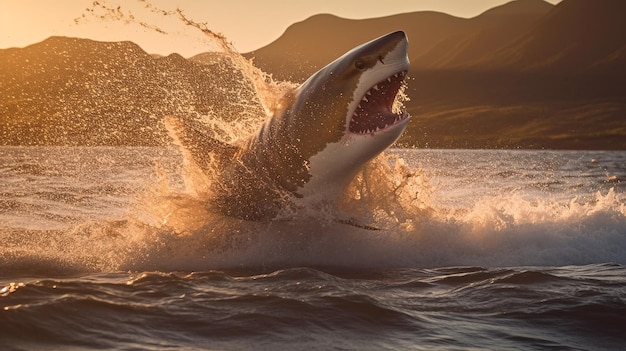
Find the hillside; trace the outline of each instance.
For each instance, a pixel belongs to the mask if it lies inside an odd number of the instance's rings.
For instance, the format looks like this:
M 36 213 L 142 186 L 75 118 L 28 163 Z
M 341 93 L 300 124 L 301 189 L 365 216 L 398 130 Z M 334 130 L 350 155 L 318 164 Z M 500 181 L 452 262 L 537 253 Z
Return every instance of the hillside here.
M 626 61 L 626 21 L 622 20 L 626 2 L 615 0 L 564 0 L 555 6 L 540 0 L 517 0 L 489 10 L 475 18 L 465 19 L 429 12 L 419 12 L 368 20 L 350 20 L 324 15 L 316 16 L 292 26 L 277 40 L 265 47 L 248 54 L 257 65 L 281 78 L 301 80 L 354 45 L 392 30 L 404 29 L 410 40 L 411 78 L 408 92 L 411 99 L 406 105 L 413 118 L 401 142 L 407 145 L 450 148 L 502 147 L 507 148 L 561 148 L 626 149 Z M 329 49 L 317 50 L 323 43 Z
M 406 105 L 413 118 L 401 140 L 400 145 L 439 148 L 503 148 L 626 149 L 626 30 L 621 16 L 626 3 L 618 0 L 564 0 L 555 7 L 541 0 L 517 0 L 490 10 L 474 18 L 464 19 L 433 12 L 419 12 L 366 20 L 348 20 L 328 15 L 318 15 L 293 25 L 273 43 L 250 54 L 256 64 L 276 77 L 299 81 L 353 47 L 374 37 L 401 28 L 409 35 L 411 67 L 408 93 L 411 99 Z M 165 57 L 150 55 L 132 42 L 105 43 L 75 38 L 53 37 L 27 47 L 0 50 L 0 145 L 162 145 L 170 143 L 161 120 L 167 115 L 195 118 L 209 117 L 230 121 L 250 113 L 262 119 L 263 111 L 251 84 L 225 54 L 206 53 L 187 59 L 175 54 Z
M 626 2 L 619 0 L 592 1 L 588 0 L 565 0 L 544 17 L 529 31 L 484 60 L 480 65 L 505 69 L 526 70 L 541 70 L 571 74 L 600 73 L 613 75 L 626 73 L 626 22 L 623 17 L 626 12 Z
M 554 6 L 542 0 L 524 0 L 514 1 L 491 9 L 476 17 L 462 21 L 462 29 L 453 35 L 449 35 L 439 41 L 437 45 L 420 56 L 415 56 L 415 69 L 455 69 L 471 67 L 480 63 L 483 59 L 492 55 L 502 48 L 508 45 L 514 40 L 527 32 L 545 15 L 551 10 Z
M 530 29 L 534 22 L 550 11 L 553 6 L 541 0 L 519 0 L 502 6 L 494 8 L 472 19 L 466 19 L 436 12 L 416 12 L 378 18 L 358 20 L 346 19 L 327 14 L 317 15 L 289 27 L 281 37 L 268 45 L 244 55 L 254 59 L 255 65 L 274 74 L 276 78 L 300 81 L 353 47 L 379 36 L 400 29 L 406 32 L 410 40 L 409 53 L 413 70 L 432 68 L 449 68 L 466 65 L 471 61 L 479 60 Z
M 75 38 L 53 37 L 22 49 L 14 48 L 0 51 L 0 145 L 157 145 L 170 142 L 161 121 L 164 116 L 173 114 L 189 118 L 208 115 L 219 110 L 219 117 L 228 120 L 236 118 L 250 107 L 262 115 L 262 110 L 251 86 L 245 87 L 243 76 L 224 56 L 202 64 L 187 60 L 176 54 L 165 57 L 156 57 L 148 54 L 132 42 L 107 43 Z M 237 94 L 233 93 L 232 85 L 237 85 Z
M 401 28 L 407 32 L 411 38 L 410 57 L 419 57 L 436 45 L 441 39 L 455 34 L 462 31 L 462 19 L 435 12 L 421 12 L 417 19 L 415 14 L 404 14 L 374 19 L 356 20 L 343 19 L 332 15 L 322 14 L 311 17 L 304 21 L 290 26 L 282 36 L 272 43 L 265 47 L 244 55 L 249 58 L 253 58 L 255 65 L 264 70 L 273 73 L 276 78 L 283 80 L 302 81 L 316 71 L 355 46 L 379 36 Z M 429 33 L 429 35 L 411 36 L 410 33 Z M 416 40 L 420 41 L 419 45 L 414 45 Z

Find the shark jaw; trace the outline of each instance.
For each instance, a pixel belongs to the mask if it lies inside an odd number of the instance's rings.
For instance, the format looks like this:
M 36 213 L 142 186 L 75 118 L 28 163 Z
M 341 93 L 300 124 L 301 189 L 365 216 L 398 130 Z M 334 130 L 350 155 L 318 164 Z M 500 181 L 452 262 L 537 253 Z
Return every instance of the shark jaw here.
M 410 118 L 403 106 L 399 107 L 393 105 L 397 104 L 396 100 L 405 80 L 407 73 L 406 71 L 400 71 L 371 87 L 362 97 L 355 109 L 348 123 L 348 132 L 357 135 L 374 135 L 391 127 L 401 124 Z M 393 111 L 396 109 L 401 109 L 398 111 Z
M 370 46 L 375 47 L 381 43 L 390 42 L 395 43 L 394 47 L 385 52 L 380 52 L 377 56 L 377 60 L 373 66 L 364 69 L 353 94 L 353 100 L 348 109 L 347 122 L 347 133 L 355 135 L 372 135 L 398 125 L 406 125 L 409 115 L 401 104 L 397 103 L 398 94 L 406 84 L 407 73 L 409 66 L 409 62 L 407 54 L 408 42 L 403 32 L 394 32 L 357 47 L 354 51 L 363 50 Z

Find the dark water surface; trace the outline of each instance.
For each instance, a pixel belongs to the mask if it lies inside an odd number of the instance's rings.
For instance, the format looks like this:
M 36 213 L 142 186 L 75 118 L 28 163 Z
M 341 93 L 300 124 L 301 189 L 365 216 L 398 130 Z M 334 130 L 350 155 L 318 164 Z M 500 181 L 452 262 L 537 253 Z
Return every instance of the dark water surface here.
M 6 287 L 2 294 L 1 338 L 10 349 L 257 349 L 378 349 L 451 350 L 462 349 L 529 350 L 565 349 L 572 350 L 620 350 L 626 343 L 623 331 L 626 320 L 626 269 L 621 265 L 602 264 L 585 266 L 504 268 L 456 267 L 429 269 L 399 269 L 376 272 L 326 272 L 310 268 L 292 268 L 265 274 L 242 275 L 213 271 L 190 273 L 106 273 L 59 279 L 48 278 L 22 279 L 25 283 Z
M 4 148 L 0 148 L 0 337 L 4 350 L 165 349 L 273 350 L 277 349 L 328 350 L 620 350 L 626 348 L 626 191 L 626 152 L 439 151 L 393 150 L 401 157 L 388 160 L 420 173 L 418 201 L 400 196 L 380 199 L 377 206 L 369 205 L 371 214 L 393 207 L 394 213 L 374 216 L 379 230 L 369 230 L 320 218 L 270 223 L 234 221 L 197 210 L 186 192 L 179 154 L 169 149 L 129 148 Z M 416 183 L 400 186 L 410 190 Z

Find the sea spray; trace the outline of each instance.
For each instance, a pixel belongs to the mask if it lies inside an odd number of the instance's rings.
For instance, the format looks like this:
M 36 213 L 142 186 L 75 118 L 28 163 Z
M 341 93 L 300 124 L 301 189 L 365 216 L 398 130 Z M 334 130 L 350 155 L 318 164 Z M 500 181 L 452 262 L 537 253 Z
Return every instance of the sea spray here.
M 379 269 L 393 267 L 432 267 L 450 265 L 498 266 L 507 265 L 554 265 L 608 262 L 625 263 L 626 223 L 624 190 L 618 179 L 625 171 L 618 166 L 625 164 L 622 154 L 595 155 L 594 160 L 607 159 L 614 163 L 602 167 L 602 174 L 589 174 L 589 164 L 578 164 L 576 155 L 561 153 L 555 155 L 495 152 L 478 157 L 466 151 L 450 151 L 454 159 L 420 150 L 393 151 L 368 163 L 333 206 L 316 208 L 295 200 L 295 210 L 272 221 L 251 222 L 225 216 L 211 209 L 209 184 L 218 180 L 219 172 L 200 172 L 184 155 L 185 149 L 166 147 L 158 150 L 117 148 L 95 149 L 70 148 L 34 150 L 3 150 L 3 168 L 6 214 L 2 214 L 6 226 L 14 226 L 1 232 L 4 244 L 0 257 L 4 274 L 30 273 L 71 274 L 84 271 L 107 272 L 112 271 L 244 269 L 264 271 L 293 266 L 338 267 L 353 269 Z M 257 100 L 240 100 L 236 107 L 245 111 L 239 118 L 222 119 L 227 110 L 213 109 L 204 114 L 196 111 L 193 120 L 205 126 L 207 133 L 224 142 L 234 142 L 251 134 L 264 117 L 255 101 L 263 101 L 263 110 L 271 110 L 271 102 L 280 99 L 280 89 L 256 89 Z M 249 86 L 252 78 L 245 73 L 243 78 L 232 80 L 229 87 L 237 97 L 237 86 Z M 281 87 L 293 85 L 273 82 L 269 76 L 257 75 L 258 81 Z M 29 179 L 30 194 L 13 185 L 24 181 L 24 177 Z M 17 220 L 24 212 L 31 219 L 27 229 Z M 241 60 L 240 70 L 254 69 L 247 60 Z M 450 201 L 451 193 L 463 194 L 463 201 Z M 162 15 L 178 17 L 182 14 L 176 11 Z M 445 183 L 449 177 L 459 179 L 456 183 Z M 597 190 L 598 184 L 615 187 Z M 563 166 L 554 159 L 570 160 Z M 26 159 L 17 157 L 15 152 L 27 155 Z M 599 179 L 594 183 L 584 183 L 589 179 Z
M 261 271 L 305 265 L 315 267 L 342 267 L 352 269 L 379 269 L 401 267 L 561 265 L 607 262 L 626 263 L 626 198 L 621 184 L 604 184 L 605 170 L 591 177 L 584 166 L 571 165 L 578 155 L 559 151 L 560 158 L 570 163 L 566 168 L 550 166 L 523 171 L 524 159 L 540 165 L 546 158 L 545 153 L 508 152 L 506 161 L 501 151 L 461 151 L 397 150 L 392 152 L 405 161 L 403 172 L 376 172 L 400 166 L 386 158 L 386 166 L 371 172 L 364 202 L 356 190 L 363 186 L 358 178 L 337 207 L 303 217 L 261 222 L 244 221 L 222 215 L 207 208 L 205 199 L 185 192 L 180 152 L 174 149 L 128 148 L 6 148 L 2 149 L 3 189 L 0 217 L 0 268 L 4 276 L 19 274 L 69 274 L 112 271 L 244 269 Z M 610 162 L 606 172 L 625 175 L 619 153 L 597 152 Z M 553 177 L 565 179 L 559 187 L 543 194 L 536 192 L 533 185 Z M 509 162 L 517 165 L 518 179 L 490 177 L 482 173 L 498 174 L 510 169 Z M 347 219 L 357 224 L 373 226 L 375 230 L 362 228 L 332 218 Z M 398 185 L 395 195 L 376 191 Z M 36 168 L 28 166 L 40 160 L 53 160 Z M 21 187 L 24 177 L 29 179 L 28 193 Z M 517 188 L 516 192 L 501 193 L 505 187 Z M 488 190 L 480 186 L 484 181 L 493 185 Z M 87 159 L 92 160 L 89 167 L 79 167 Z M 443 174 L 452 174 L 456 179 L 452 183 Z M 450 201 L 461 194 L 464 202 Z M 418 172 L 407 178 L 407 172 Z
M 206 23 L 195 22 L 179 8 L 173 9 L 163 9 L 147 1 L 139 0 L 135 3 L 118 3 L 114 1 L 101 0 L 93 2 L 83 15 L 75 20 L 78 25 L 91 18 L 100 21 L 113 21 L 136 26 L 165 37 L 177 36 L 180 29 L 191 29 L 184 40 L 197 42 L 204 51 L 221 52 L 219 59 L 228 60 L 239 71 L 243 73 L 244 79 L 238 82 L 241 86 L 253 85 L 256 94 L 255 101 L 240 100 L 240 105 L 253 107 L 258 100 L 263 107 L 265 115 L 242 113 L 235 126 L 224 127 L 221 123 L 223 111 L 214 111 L 211 115 L 197 116 L 208 124 L 211 129 L 218 129 L 222 134 L 216 134 L 217 138 L 222 137 L 224 141 L 231 142 L 243 133 L 250 133 L 256 129 L 260 120 L 272 112 L 285 92 L 294 89 L 297 85 L 291 82 L 274 80 L 271 75 L 259 69 L 237 51 L 224 35 L 211 30 Z M 163 22 L 164 19 L 171 27 L 156 26 L 153 22 Z M 237 87 L 231 90 L 236 94 Z M 236 135 L 231 131 L 235 128 Z
M 346 215 L 359 217 L 354 220 L 360 223 L 364 220 L 371 223 L 380 221 L 383 216 L 394 221 L 394 226 L 401 222 L 409 226 L 411 221 L 406 215 L 403 219 L 394 217 L 404 215 L 386 206 L 399 202 L 389 198 L 408 191 L 398 189 L 408 187 L 407 179 L 413 177 L 404 170 L 400 170 L 401 159 L 395 169 L 385 166 L 387 161 L 374 161 L 358 176 L 348 192 L 354 195 L 344 197 L 346 201 L 340 205 L 340 211 L 352 208 Z M 245 85 L 250 82 L 254 85 L 257 96 L 262 103 L 266 112 L 270 114 L 274 105 L 279 101 L 286 90 L 295 88 L 293 83 L 275 81 L 267 74 L 258 69 L 236 51 L 224 36 L 209 29 L 206 24 L 194 22 L 179 9 L 172 11 L 160 10 L 152 4 L 146 4 L 146 12 L 167 17 L 177 16 L 184 26 L 196 29 L 203 39 L 218 47 L 225 55 L 245 75 L 243 80 L 229 83 Z M 217 163 L 211 162 L 216 150 L 206 150 L 204 167 L 198 167 L 189 155 L 189 150 L 185 150 L 172 131 L 173 127 L 166 116 L 165 125 L 174 144 L 179 147 L 183 156 L 183 177 L 186 188 L 185 194 L 194 198 L 201 203 L 209 204 L 211 198 L 220 195 L 211 193 L 211 183 L 222 181 Z M 210 136 L 228 142 L 235 142 L 253 132 L 260 122 L 258 116 L 227 121 L 218 117 L 221 111 L 213 111 L 212 115 L 198 116 L 200 127 Z M 99 17 L 109 20 L 118 20 L 128 23 L 135 23 L 163 34 L 168 32 L 160 28 L 146 27 L 137 14 L 105 2 L 94 3 L 91 13 L 104 13 Z M 314 208 L 314 204 L 301 203 L 289 206 L 279 215 L 279 219 L 293 217 L 290 211 L 297 210 L 296 216 L 311 216 L 323 221 L 333 221 L 335 216 L 336 208 Z M 390 172 L 405 173 L 392 179 L 387 186 L 374 186 L 374 182 L 366 180 L 372 175 L 379 176 Z M 174 209 L 166 213 L 161 223 L 181 223 L 176 218 L 176 213 L 187 212 Z M 394 103 L 394 110 L 402 109 L 402 104 L 409 99 L 404 92 L 406 85 L 404 85 Z M 413 183 L 410 196 L 416 198 L 418 191 Z M 286 199 L 288 204 L 297 199 Z M 166 191 L 164 197 L 171 197 Z M 211 163 L 216 166 L 205 167 Z M 197 222 L 189 220 L 190 224 Z M 185 229 L 179 228 L 177 232 Z
M 430 208 L 429 199 L 431 188 L 427 177 L 418 169 L 409 167 L 399 155 L 385 155 L 384 153 L 365 165 L 362 170 L 353 180 L 341 198 L 339 206 L 340 210 L 353 214 L 361 221 L 367 220 L 373 226 L 382 226 L 396 230 L 414 230 L 414 224 L 428 214 Z

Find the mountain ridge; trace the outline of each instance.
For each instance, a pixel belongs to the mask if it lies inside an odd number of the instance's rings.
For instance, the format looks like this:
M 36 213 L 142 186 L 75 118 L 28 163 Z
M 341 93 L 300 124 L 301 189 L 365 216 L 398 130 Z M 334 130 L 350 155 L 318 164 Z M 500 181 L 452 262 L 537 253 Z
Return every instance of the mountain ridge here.
M 618 1 L 564 0 L 555 6 L 541 0 L 516 0 L 488 10 L 477 16 L 466 19 L 439 13 L 419 12 L 359 21 L 336 18 L 324 23 L 305 20 L 288 28 L 282 36 L 266 46 L 246 55 L 254 58 L 254 63 L 277 78 L 301 81 L 338 55 L 335 51 L 349 50 L 353 44 L 327 50 L 317 57 L 317 52 L 302 50 L 302 46 L 318 47 L 316 40 L 324 40 L 333 44 L 338 36 L 345 44 L 350 33 L 369 34 L 362 42 L 395 29 L 404 29 L 409 38 L 409 55 L 411 63 L 407 108 L 414 117 L 401 141 L 407 145 L 453 148 L 480 147 L 569 148 L 623 148 L 626 143 L 619 138 L 626 135 L 626 87 L 623 83 L 626 73 L 626 29 L 620 15 L 626 3 Z M 600 25 L 581 25 L 595 22 L 585 19 L 588 15 Z M 297 32 L 309 33 L 309 37 L 297 38 Z M 525 130 L 530 137 L 516 135 Z M 291 62 L 290 56 L 299 58 Z M 572 144 L 567 144 L 568 134 Z
M 606 72 L 606 70 L 619 70 L 620 75 L 626 73 L 626 21 L 623 21 L 623 15 L 626 11 L 626 2 L 617 0 L 605 0 L 601 2 L 585 0 L 564 0 L 544 17 L 527 33 L 493 57 L 487 58 L 484 64 L 492 66 L 531 70 L 553 69 L 558 68 L 569 73 L 584 73 L 584 71 L 595 70 Z M 611 60 L 618 53 L 622 54 Z
M 443 13 L 431 11 L 420 11 L 376 18 L 353 20 L 326 14 L 316 15 L 288 27 L 283 34 L 273 42 L 254 51 L 244 54 L 247 58 L 253 58 L 256 65 L 273 74 L 279 79 L 302 80 L 349 49 L 383 34 L 400 29 L 406 32 L 410 40 L 409 53 L 413 69 L 448 68 L 466 65 L 464 61 L 458 62 L 469 53 L 465 50 L 472 43 L 461 44 L 482 31 L 488 31 L 501 42 L 505 42 L 522 33 L 533 20 L 537 20 L 554 7 L 542 0 L 517 0 L 488 10 L 477 16 L 470 18 L 462 18 Z M 438 56 L 441 51 L 446 51 L 447 60 L 454 64 L 445 64 L 446 59 Z M 459 48 L 460 52 L 451 52 L 450 45 Z M 484 53 L 472 52 L 471 57 L 484 55 Z M 318 47 L 324 47 L 324 51 L 320 53 Z
M 168 145 L 170 141 L 161 119 L 167 115 L 176 115 L 186 118 L 197 118 L 219 111 L 219 118 L 227 121 L 236 119 L 243 113 L 265 114 L 251 84 L 247 84 L 243 74 L 226 59 L 200 64 L 184 58 L 178 54 L 156 57 L 147 53 L 132 42 L 100 42 L 87 39 L 60 37 L 51 37 L 41 42 L 19 49 L 0 49 L 0 145 L 132 145 L 137 146 Z M 237 94 L 232 93 L 232 86 L 237 88 Z
M 354 46 L 375 37 L 374 32 L 389 28 L 370 25 L 377 23 L 396 29 L 435 31 L 437 35 L 410 36 L 411 77 L 406 93 L 412 99 L 404 104 L 413 117 L 399 145 L 440 148 L 503 148 L 626 149 L 626 97 L 625 74 L 626 40 L 622 32 L 610 36 L 612 30 L 622 28 L 621 18 L 615 14 L 623 5 L 616 1 L 564 0 L 556 6 L 537 0 L 518 0 L 467 19 L 431 12 L 421 14 L 423 22 L 402 24 L 416 15 L 404 14 L 371 20 L 347 20 L 325 14 L 312 17 L 322 28 L 316 31 L 309 27 L 310 19 L 294 24 L 288 31 L 298 43 L 307 42 L 295 34 L 301 33 L 325 40 L 326 46 L 309 41 L 311 59 L 304 59 L 306 55 L 277 38 L 289 51 L 272 50 L 276 56 L 261 57 L 257 51 L 254 63 L 275 77 L 300 80 Z M 186 118 L 219 118 L 227 121 L 237 119 L 241 113 L 253 113 L 261 119 L 264 113 L 252 86 L 222 53 L 203 53 L 187 59 L 177 54 L 166 56 L 149 55 L 133 42 L 101 42 L 77 38 L 53 37 L 24 48 L 0 49 L 0 145 L 166 145 L 170 142 L 162 122 L 164 116 L 174 114 Z M 574 46 L 581 54 L 562 67 L 535 64 L 560 52 L 551 42 Z M 579 28 L 579 19 L 592 12 L 595 19 L 603 19 L 603 25 L 585 30 Z M 563 39 L 580 31 L 588 35 L 577 41 Z M 334 32 L 359 33 L 357 37 L 328 36 Z M 338 31 L 331 23 L 341 23 L 344 27 Z M 351 26 L 368 29 L 359 32 Z

